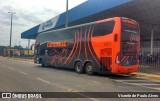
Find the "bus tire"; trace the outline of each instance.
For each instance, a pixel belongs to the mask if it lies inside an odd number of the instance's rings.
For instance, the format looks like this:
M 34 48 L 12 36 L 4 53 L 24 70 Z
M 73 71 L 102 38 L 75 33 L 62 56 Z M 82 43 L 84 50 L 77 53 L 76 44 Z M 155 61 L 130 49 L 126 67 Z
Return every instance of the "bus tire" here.
M 42 67 L 46 67 L 46 65 L 43 59 L 41 59 L 41 65 Z
M 83 67 L 81 62 L 79 61 L 75 63 L 74 67 L 76 72 L 80 74 L 84 72 L 84 67 Z
M 93 64 L 90 62 L 88 62 L 85 66 L 85 72 L 89 75 L 93 75 L 95 72 Z

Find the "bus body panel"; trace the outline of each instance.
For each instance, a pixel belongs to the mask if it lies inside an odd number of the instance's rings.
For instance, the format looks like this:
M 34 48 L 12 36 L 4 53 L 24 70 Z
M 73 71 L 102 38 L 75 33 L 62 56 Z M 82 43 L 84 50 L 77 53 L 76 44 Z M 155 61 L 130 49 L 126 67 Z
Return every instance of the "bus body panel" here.
M 121 73 L 125 74 L 135 72 L 138 70 L 139 64 L 139 58 L 140 42 L 140 37 L 139 24 L 135 21 L 131 19 L 127 18 L 121 18 L 121 26 L 120 43 L 120 50 L 117 55 L 119 59 L 119 61 L 118 66 L 116 62 L 115 66 L 116 68 L 114 72 L 113 73 L 117 74 Z
M 126 67 L 116 63 L 117 55 L 118 55 L 122 52 L 121 45 L 121 38 L 123 33 L 121 29 L 122 29 L 122 24 L 121 17 L 114 17 L 116 18 L 112 18 L 98 21 L 88 24 L 80 25 L 73 27 L 65 29 L 61 29 L 59 30 L 42 33 L 37 36 L 36 42 L 35 63 L 39 63 L 43 62 L 40 60 L 42 60 L 48 65 L 60 67 L 73 68 L 76 61 L 81 61 L 84 67 L 86 62 L 91 62 L 95 68 L 95 72 L 99 72 L 101 73 L 103 72 L 117 74 L 125 73 L 129 73 L 137 71 L 138 65 L 138 63 L 134 65 Z M 137 48 L 137 51 L 139 51 L 139 48 Z M 138 44 L 139 46 L 139 41 Z

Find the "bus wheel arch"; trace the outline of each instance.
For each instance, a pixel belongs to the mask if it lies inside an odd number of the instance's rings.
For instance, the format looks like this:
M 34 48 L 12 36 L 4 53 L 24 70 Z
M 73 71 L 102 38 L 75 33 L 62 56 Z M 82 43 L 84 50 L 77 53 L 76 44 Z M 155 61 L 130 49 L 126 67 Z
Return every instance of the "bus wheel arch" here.
M 94 65 L 92 61 L 85 61 L 84 63 L 85 71 L 88 75 L 92 75 L 96 72 L 95 71 Z
M 84 73 L 84 67 L 81 60 L 75 60 L 74 64 L 74 68 L 77 73 L 80 73 L 78 74 Z
M 43 63 L 42 62 L 42 58 L 39 58 L 38 61 L 39 64 Z

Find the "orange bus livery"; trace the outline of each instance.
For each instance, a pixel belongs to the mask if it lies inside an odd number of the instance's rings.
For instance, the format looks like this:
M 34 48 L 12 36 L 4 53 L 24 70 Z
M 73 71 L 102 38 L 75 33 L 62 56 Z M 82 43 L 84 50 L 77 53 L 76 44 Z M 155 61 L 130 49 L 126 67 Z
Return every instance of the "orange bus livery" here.
M 76 73 L 81 73 L 85 72 L 90 75 L 96 73 L 94 72 L 101 73 L 122 74 L 126 74 L 134 72 L 136 72 L 139 66 L 139 61 L 140 39 L 140 34 L 139 25 L 136 21 L 129 18 L 121 17 L 113 17 L 115 18 L 111 18 L 93 22 L 75 26 L 44 32 L 39 34 L 36 39 L 36 43 L 40 43 L 35 46 L 35 55 L 34 62 L 42 65 L 42 67 L 49 66 L 54 66 L 59 67 L 70 68 L 75 69 Z

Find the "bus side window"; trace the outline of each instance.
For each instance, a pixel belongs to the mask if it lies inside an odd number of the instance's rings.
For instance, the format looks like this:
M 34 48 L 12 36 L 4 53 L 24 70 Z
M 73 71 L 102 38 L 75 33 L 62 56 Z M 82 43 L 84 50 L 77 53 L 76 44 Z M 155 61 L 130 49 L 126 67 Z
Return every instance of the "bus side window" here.
M 109 34 L 111 34 L 113 31 L 115 23 L 115 21 L 109 21 L 107 22 L 106 22 L 95 24 L 95 27 L 93 33 L 93 37 L 99 36 L 103 36 Z

